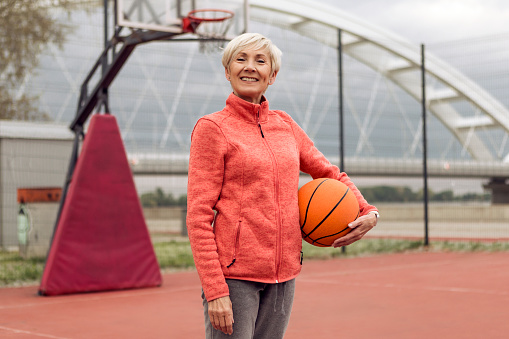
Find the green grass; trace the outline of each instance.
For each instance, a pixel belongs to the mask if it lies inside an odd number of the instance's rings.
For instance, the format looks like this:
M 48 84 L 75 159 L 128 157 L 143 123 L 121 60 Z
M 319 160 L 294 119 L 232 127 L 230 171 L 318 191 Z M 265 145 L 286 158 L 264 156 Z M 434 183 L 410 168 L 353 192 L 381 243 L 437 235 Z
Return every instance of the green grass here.
M 165 242 L 154 243 L 154 247 L 157 259 L 161 268 L 163 269 L 168 268 L 187 268 L 194 267 L 194 262 L 191 251 L 189 241 L 169 241 Z
M 23 283 L 29 283 L 39 281 L 44 268 L 44 258 L 24 259 L 17 253 L 7 252 L 0 252 L 0 286 L 11 285 L 15 285 Z
M 432 250 L 446 252 L 444 251 L 459 252 L 492 252 L 509 251 L 509 242 L 495 242 L 491 243 L 475 242 L 460 242 L 443 241 L 439 242 L 434 242 L 430 245 Z
M 416 252 L 420 251 L 463 252 L 486 252 L 509 251 L 509 242 L 495 242 L 491 243 L 473 242 L 452 242 L 448 241 L 432 242 L 428 248 L 424 247 L 422 241 L 417 241 L 397 239 L 372 239 L 368 238 L 355 243 L 347 247 L 345 253 L 341 249 L 316 247 L 303 242 L 304 260 L 323 260 L 335 258 L 365 256 L 389 253 Z M 44 258 L 24 259 L 16 253 L 0 251 L 0 286 L 12 286 L 39 283 L 44 267 Z M 180 241 L 170 240 L 154 243 L 154 249 L 160 266 L 162 270 L 194 268 L 194 263 L 188 240 Z
M 334 248 L 330 247 L 326 248 L 313 246 L 303 241 L 303 246 L 304 260 L 313 259 L 328 259 L 342 257 L 351 257 L 389 253 L 397 253 L 422 249 L 423 247 L 422 241 L 399 240 L 391 239 L 364 239 L 346 247 L 344 252 L 339 248 Z
M 452 252 L 492 252 L 509 251 L 509 242 L 493 242 L 487 243 L 479 242 L 459 241 L 455 242 L 447 241 L 439 241 L 431 242 L 429 246 L 425 247 L 422 240 L 386 239 L 367 238 L 348 246 L 344 253 L 341 249 L 316 247 L 304 242 L 303 245 L 304 259 L 328 259 L 342 257 L 352 257 L 374 255 L 388 253 L 417 252 L 419 251 Z

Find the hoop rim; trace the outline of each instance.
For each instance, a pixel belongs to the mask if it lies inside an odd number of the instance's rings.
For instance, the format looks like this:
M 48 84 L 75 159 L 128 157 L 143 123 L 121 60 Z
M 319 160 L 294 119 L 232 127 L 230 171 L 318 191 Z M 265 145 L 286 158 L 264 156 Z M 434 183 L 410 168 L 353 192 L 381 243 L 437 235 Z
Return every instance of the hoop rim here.
M 191 11 L 188 13 L 187 18 L 191 21 L 198 23 L 205 22 L 220 22 L 233 18 L 233 17 L 235 13 L 233 11 L 222 9 L 198 9 Z M 225 16 L 224 17 L 214 18 L 200 18 L 193 15 L 197 13 L 201 13 L 203 12 L 217 12 L 225 14 Z

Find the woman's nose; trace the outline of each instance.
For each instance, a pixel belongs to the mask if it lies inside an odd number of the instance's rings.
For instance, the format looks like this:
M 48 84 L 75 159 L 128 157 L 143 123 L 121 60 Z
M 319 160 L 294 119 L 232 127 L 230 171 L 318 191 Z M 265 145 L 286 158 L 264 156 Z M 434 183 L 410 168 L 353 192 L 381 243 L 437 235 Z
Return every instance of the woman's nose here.
M 249 62 L 244 68 L 244 70 L 249 71 L 254 71 L 255 69 L 255 67 L 253 63 Z

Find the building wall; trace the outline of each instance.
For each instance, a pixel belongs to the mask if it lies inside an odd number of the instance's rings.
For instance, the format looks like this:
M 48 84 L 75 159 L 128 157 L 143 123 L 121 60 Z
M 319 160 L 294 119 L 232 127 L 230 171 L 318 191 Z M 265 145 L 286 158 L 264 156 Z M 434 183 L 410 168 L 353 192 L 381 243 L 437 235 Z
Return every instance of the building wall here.
M 66 126 L 60 125 L 37 124 L 31 123 L 7 122 L 1 121 L 0 132 L 0 248 L 7 249 L 18 245 L 17 232 L 17 218 L 19 207 L 17 200 L 17 188 L 63 187 L 73 143 L 72 133 Z M 37 133 L 30 133 L 31 130 L 37 130 Z M 48 228 L 54 225 L 47 225 Z

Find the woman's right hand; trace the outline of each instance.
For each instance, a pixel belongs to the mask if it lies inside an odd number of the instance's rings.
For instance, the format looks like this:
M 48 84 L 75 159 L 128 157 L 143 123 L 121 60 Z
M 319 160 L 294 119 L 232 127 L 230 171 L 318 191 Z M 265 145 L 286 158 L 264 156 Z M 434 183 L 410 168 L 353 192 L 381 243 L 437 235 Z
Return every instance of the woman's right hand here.
M 210 321 L 215 330 L 219 330 L 230 336 L 233 332 L 233 325 L 234 321 L 233 316 L 232 304 L 229 296 L 225 296 L 209 301 L 208 304 L 208 312 L 210 319 Z

